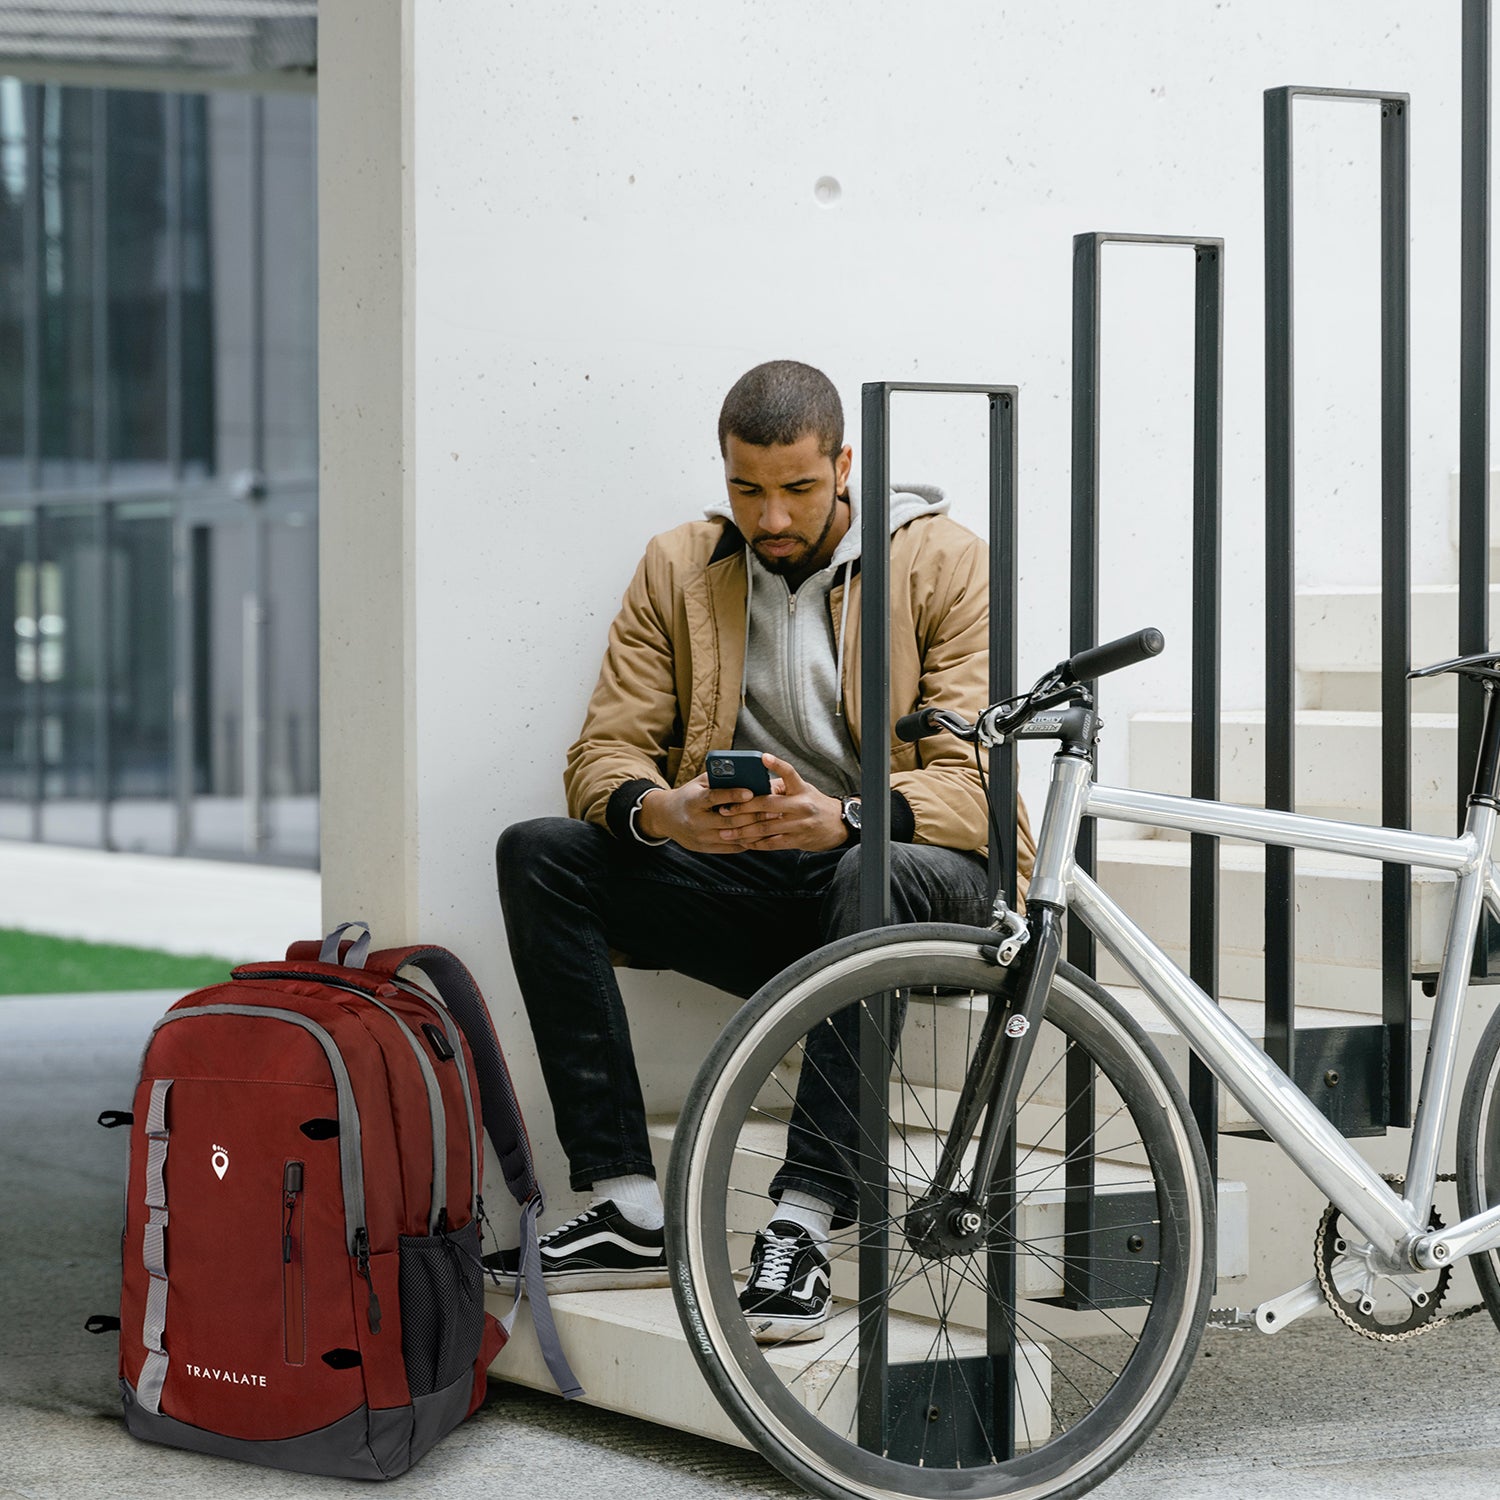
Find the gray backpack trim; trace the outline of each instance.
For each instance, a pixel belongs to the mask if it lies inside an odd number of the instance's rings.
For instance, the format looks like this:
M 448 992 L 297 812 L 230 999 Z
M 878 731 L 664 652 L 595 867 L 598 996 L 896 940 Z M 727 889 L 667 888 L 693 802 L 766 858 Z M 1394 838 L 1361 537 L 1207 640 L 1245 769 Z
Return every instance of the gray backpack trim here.
M 447 1162 L 446 1117 L 439 1084 L 425 1050 L 407 1024 L 397 1013 L 373 996 L 361 997 L 389 1016 L 399 1027 L 413 1051 L 423 1077 L 429 1105 L 433 1162 L 428 1229 L 430 1234 L 436 1234 L 447 1199 Z
M 159 1412 L 162 1391 L 170 1360 L 163 1345 L 168 1291 L 165 1236 L 168 1219 L 164 1175 L 169 1139 L 166 1117 L 166 1100 L 174 1080 L 158 1079 L 153 1081 L 145 1129 L 147 1147 L 145 1198 L 147 1220 L 143 1235 L 143 1261 L 149 1280 L 143 1323 L 142 1337 L 147 1353 L 141 1372 L 139 1398 L 144 1408 L 153 1413 Z
M 360 1120 L 351 1080 L 345 1062 L 332 1036 L 320 1025 L 298 1012 L 265 1006 L 229 1005 L 211 1005 L 170 1010 L 153 1030 L 152 1036 L 164 1026 L 184 1019 L 215 1015 L 233 1015 L 252 1018 L 268 1017 L 301 1027 L 318 1041 L 328 1060 L 334 1077 L 340 1122 L 339 1143 L 340 1169 L 344 1200 L 347 1249 L 351 1256 L 357 1255 L 356 1232 L 365 1227 L 365 1198 L 362 1169 Z

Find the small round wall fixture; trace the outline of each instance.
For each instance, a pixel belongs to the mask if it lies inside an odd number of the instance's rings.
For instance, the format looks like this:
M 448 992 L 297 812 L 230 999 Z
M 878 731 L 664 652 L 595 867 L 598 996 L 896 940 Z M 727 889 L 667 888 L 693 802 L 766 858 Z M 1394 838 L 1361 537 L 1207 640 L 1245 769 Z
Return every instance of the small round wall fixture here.
M 816 200 L 822 207 L 831 207 L 841 198 L 843 189 L 837 178 L 826 174 L 817 179 L 813 189 Z

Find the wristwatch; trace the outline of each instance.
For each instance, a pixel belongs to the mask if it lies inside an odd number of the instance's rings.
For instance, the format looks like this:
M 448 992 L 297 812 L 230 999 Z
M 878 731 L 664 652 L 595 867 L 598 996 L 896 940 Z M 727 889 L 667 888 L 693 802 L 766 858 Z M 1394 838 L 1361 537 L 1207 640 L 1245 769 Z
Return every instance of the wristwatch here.
M 861 835 L 861 800 L 853 795 L 841 798 L 841 817 L 847 831 L 847 843 L 859 843 Z

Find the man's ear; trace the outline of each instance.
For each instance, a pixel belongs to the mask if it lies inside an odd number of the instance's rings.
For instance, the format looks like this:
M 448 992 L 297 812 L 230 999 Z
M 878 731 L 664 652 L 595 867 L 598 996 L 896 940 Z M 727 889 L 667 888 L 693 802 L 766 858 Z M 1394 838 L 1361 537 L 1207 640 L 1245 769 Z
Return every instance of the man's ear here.
M 836 495 L 843 497 L 847 491 L 848 481 L 852 468 L 852 447 L 846 444 L 834 460 L 836 483 Z

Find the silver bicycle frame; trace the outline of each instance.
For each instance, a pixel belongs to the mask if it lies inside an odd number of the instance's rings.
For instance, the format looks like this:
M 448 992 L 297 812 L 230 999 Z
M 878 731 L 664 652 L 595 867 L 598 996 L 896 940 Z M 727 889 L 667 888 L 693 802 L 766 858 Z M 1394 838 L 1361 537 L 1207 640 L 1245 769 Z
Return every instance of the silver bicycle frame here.
M 1393 1274 L 1416 1266 L 1427 1269 L 1500 1245 L 1500 1206 L 1430 1235 L 1427 1221 L 1438 1172 L 1438 1154 L 1455 1076 L 1458 1033 L 1478 924 L 1485 904 L 1500 919 L 1500 882 L 1490 856 L 1498 817 L 1493 808 L 1471 804 L 1463 834 L 1450 838 L 1093 784 L 1089 762 L 1077 756 L 1055 756 L 1030 891 L 1031 898 L 1064 903 L 1090 928 L 1272 1140 L 1367 1239 Z M 1454 872 L 1457 880 L 1412 1138 L 1403 1196 L 1395 1192 L 1316 1109 L 1285 1073 L 1074 862 L 1072 852 L 1083 815 Z

